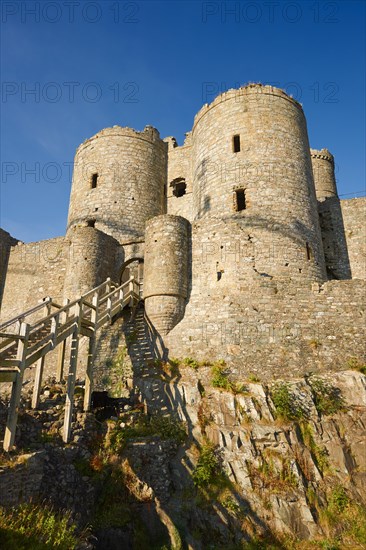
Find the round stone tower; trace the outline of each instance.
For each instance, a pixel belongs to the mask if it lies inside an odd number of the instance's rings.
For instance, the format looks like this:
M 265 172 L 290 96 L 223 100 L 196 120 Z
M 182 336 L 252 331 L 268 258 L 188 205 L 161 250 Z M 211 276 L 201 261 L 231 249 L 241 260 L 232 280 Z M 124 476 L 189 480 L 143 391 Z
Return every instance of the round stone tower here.
M 340 202 L 337 191 L 334 166 L 335 167 L 333 155 L 326 149 L 316 150 L 311 148 L 311 156 L 315 187 L 318 204 L 319 217 L 322 236 L 324 253 L 328 277 L 330 279 L 349 279 L 352 277 L 348 254 L 342 214 Z
M 149 125 L 141 132 L 128 128 L 115 126 L 101 131 L 81 145 L 76 151 L 68 220 L 68 229 L 76 225 L 81 225 L 94 227 L 118 240 L 121 245 L 143 240 L 145 223 L 150 218 L 165 212 L 165 193 L 167 166 L 167 144 L 160 139 L 159 132 Z
M 318 200 L 330 197 L 338 196 L 337 192 L 334 169 L 334 156 L 325 148 L 321 150 L 310 149 L 311 155 L 313 173 L 316 193 Z
M 231 90 L 218 96 L 210 105 L 205 105 L 195 117 L 192 133 L 193 197 L 193 216 L 200 226 L 213 226 L 215 218 L 222 221 L 225 232 L 232 235 L 232 240 L 249 241 L 248 253 L 241 251 L 234 267 L 232 259 L 222 266 L 218 260 L 218 272 L 230 273 L 236 277 L 263 274 L 267 276 L 298 277 L 302 279 L 321 281 L 325 279 L 325 268 L 319 224 L 306 122 L 301 105 L 281 90 L 270 86 L 251 85 L 235 90 Z M 227 248 L 227 243 L 220 243 L 220 231 L 217 227 L 217 242 L 211 241 L 211 249 Z
M 181 216 L 169 215 L 162 215 L 148 221 L 146 225 L 144 286 L 145 311 L 148 317 L 161 335 L 167 334 L 183 317 L 188 293 L 189 222 Z
M 116 265 L 119 243 L 112 237 L 103 233 L 95 228 L 73 226 L 67 233 L 66 238 L 69 244 L 68 262 L 65 275 L 63 296 L 72 300 L 77 298 L 103 282 L 109 277 L 113 280 L 117 279 Z

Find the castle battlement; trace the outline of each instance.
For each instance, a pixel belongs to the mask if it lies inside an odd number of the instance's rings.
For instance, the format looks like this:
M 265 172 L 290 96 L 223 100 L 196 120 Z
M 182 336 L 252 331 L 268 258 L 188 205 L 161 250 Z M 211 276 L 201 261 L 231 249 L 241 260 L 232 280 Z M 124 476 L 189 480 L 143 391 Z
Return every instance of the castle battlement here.
M 295 99 L 289 95 L 282 89 L 269 85 L 263 85 L 259 83 L 252 83 L 236 89 L 230 89 L 220 94 L 209 104 L 204 104 L 194 118 L 193 131 L 198 121 L 210 110 L 218 105 L 230 100 L 239 101 L 246 98 L 249 102 L 255 100 L 256 96 L 269 96 L 283 99 L 292 103 L 302 111 L 302 105 Z
M 334 164 L 334 158 L 332 154 L 330 153 L 328 149 L 324 148 L 320 150 L 312 149 L 310 149 L 311 157 L 329 161 L 330 162 Z

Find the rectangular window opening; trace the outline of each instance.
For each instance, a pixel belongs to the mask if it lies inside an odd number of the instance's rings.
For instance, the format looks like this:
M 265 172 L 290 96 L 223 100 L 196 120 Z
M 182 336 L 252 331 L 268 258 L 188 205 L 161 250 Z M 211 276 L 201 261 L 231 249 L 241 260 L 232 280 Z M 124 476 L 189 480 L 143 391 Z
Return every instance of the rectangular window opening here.
M 236 211 L 241 211 L 246 209 L 246 203 L 245 190 L 236 190 L 235 193 L 236 207 Z
M 235 153 L 240 152 L 240 135 L 234 135 L 233 138 L 233 152 Z
M 91 182 L 91 188 L 93 189 L 97 187 L 98 173 L 94 173 L 93 175 L 92 173 Z
M 94 229 L 96 221 L 95 219 L 94 219 L 89 219 L 91 220 L 87 220 L 87 227 L 93 227 Z

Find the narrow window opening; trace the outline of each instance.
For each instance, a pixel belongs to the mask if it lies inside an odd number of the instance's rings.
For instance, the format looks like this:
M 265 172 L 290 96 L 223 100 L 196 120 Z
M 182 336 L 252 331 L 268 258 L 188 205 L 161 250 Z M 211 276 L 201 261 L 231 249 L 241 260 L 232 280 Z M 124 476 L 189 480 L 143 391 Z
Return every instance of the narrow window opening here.
M 94 229 L 95 225 L 96 220 L 94 219 L 90 219 L 92 220 L 88 220 L 87 223 L 87 227 L 93 227 Z
M 246 209 L 246 200 L 245 191 L 244 189 L 240 189 L 235 191 L 235 202 L 234 207 L 237 212 L 241 211 Z
M 217 281 L 220 281 L 222 277 L 223 269 L 220 269 L 219 262 L 216 262 L 216 267 Z
M 240 135 L 234 135 L 233 138 L 233 152 L 235 153 L 240 152 Z
M 93 175 L 92 173 L 91 182 L 91 188 L 94 189 L 97 187 L 98 175 L 98 173 L 94 173 Z
M 307 260 L 311 260 L 312 258 L 313 257 L 311 248 L 308 242 L 306 242 L 306 252 Z
M 173 195 L 176 197 L 181 197 L 185 195 L 186 193 L 186 183 L 184 178 L 180 177 L 175 179 L 170 183 L 170 185 L 173 189 Z

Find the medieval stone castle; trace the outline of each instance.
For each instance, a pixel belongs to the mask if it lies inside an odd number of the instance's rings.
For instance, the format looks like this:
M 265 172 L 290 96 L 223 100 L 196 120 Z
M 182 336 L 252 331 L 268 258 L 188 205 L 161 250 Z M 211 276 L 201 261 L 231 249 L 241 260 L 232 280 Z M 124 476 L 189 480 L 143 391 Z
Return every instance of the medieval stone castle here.
M 63 298 L 76 298 L 109 277 L 116 282 L 134 273 L 143 283 L 144 312 L 158 335 L 160 346 L 167 355 L 211 360 L 224 359 L 232 366 L 234 375 L 253 371 L 271 375 L 286 372 L 290 377 L 310 370 L 339 369 L 363 353 L 365 253 L 364 222 L 366 198 L 339 201 L 337 193 L 333 157 L 327 149 L 317 150 L 310 149 L 302 105 L 275 87 L 252 84 L 222 94 L 198 112 L 182 146 L 172 137 L 161 139 L 157 130 L 149 125 L 141 132 L 120 126 L 104 129 L 80 145 L 76 153 L 66 236 L 24 245 L 2 230 L 0 235 L 2 248 L 1 273 L 2 321 L 18 314 L 48 296 L 61 303 Z

